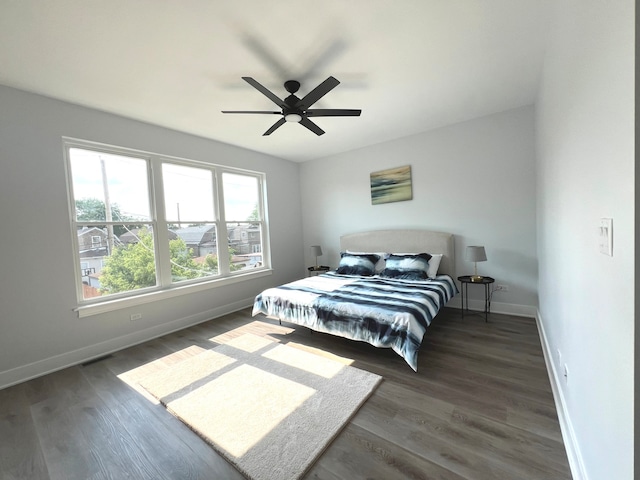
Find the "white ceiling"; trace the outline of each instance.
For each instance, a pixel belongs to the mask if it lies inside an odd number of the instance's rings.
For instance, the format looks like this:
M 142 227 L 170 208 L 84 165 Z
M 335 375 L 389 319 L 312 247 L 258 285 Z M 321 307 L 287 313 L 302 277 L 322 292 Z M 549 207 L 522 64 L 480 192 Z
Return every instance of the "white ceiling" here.
M 61 0 L 0 0 L 0 83 L 295 161 L 304 161 L 347 151 L 534 102 L 542 65 L 549 0 Z M 319 108 L 361 108 L 361 117 L 313 119 L 326 133 L 319 137 L 297 124 L 287 123 L 270 136 L 261 136 L 279 117 L 266 115 L 223 115 L 220 110 L 275 110 L 272 102 L 240 78 L 249 75 L 282 98 L 287 95 L 282 85 L 286 79 L 301 81 L 300 98 L 332 74 L 342 83 L 313 106 Z

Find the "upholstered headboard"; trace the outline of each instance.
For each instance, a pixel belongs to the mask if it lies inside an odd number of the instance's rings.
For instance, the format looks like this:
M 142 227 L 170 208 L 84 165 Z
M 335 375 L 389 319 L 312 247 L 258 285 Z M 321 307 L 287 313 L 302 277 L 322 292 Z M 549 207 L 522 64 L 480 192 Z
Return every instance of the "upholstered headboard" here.
M 455 262 L 454 239 L 453 234 L 421 230 L 406 230 L 381 230 L 348 234 L 340 237 L 340 247 L 342 251 L 347 250 L 373 252 L 402 253 L 442 253 L 443 255 L 438 272 L 442 274 L 448 274 L 455 279 Z

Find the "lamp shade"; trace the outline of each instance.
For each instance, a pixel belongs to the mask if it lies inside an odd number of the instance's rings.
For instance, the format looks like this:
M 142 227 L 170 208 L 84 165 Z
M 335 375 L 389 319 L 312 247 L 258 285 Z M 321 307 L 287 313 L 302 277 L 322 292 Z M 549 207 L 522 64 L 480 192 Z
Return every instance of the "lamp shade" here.
M 466 249 L 465 256 L 466 260 L 472 262 L 481 262 L 487 260 L 486 254 L 484 246 L 468 246 Z
M 317 245 L 313 245 L 312 247 L 311 245 L 311 252 L 314 257 L 322 256 L 323 254 L 321 247 L 322 246 Z

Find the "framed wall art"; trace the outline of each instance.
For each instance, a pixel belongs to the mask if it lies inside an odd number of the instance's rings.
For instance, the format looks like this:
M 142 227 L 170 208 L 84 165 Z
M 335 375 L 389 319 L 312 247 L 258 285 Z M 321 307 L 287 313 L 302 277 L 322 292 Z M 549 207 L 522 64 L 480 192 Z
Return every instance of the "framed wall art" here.
M 370 173 L 371 199 L 373 205 L 410 200 L 412 199 L 412 191 L 411 166 L 403 166 Z

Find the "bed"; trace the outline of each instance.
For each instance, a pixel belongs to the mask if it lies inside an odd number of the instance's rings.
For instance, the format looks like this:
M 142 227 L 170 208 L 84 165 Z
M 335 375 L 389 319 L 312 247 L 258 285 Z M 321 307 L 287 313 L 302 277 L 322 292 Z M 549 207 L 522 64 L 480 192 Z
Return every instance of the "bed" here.
M 320 275 L 301 279 L 281 286 L 267 289 L 255 297 L 253 315 L 263 314 L 269 317 L 307 327 L 313 330 L 365 342 L 380 348 L 390 348 L 402 357 L 413 370 L 417 372 L 418 353 L 426 330 L 439 311 L 458 291 L 454 278 L 455 255 L 453 234 L 420 230 L 380 230 L 343 235 L 340 239 L 341 260 L 337 269 Z

